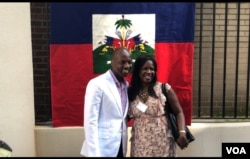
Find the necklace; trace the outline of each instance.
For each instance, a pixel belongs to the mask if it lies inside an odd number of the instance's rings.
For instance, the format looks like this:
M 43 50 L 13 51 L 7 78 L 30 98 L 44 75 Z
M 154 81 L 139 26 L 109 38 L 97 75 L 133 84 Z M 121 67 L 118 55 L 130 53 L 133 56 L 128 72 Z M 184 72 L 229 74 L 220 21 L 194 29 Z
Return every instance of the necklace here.
M 139 96 L 145 104 L 146 100 L 147 101 L 149 95 L 147 90 L 141 90 L 139 93 Z

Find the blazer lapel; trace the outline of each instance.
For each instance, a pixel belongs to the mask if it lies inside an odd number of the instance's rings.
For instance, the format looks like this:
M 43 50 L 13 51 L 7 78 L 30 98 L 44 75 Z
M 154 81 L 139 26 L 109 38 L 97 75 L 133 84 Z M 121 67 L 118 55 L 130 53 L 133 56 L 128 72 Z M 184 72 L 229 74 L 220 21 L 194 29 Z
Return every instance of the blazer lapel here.
M 125 111 L 123 117 L 126 118 L 126 116 L 128 109 L 129 102 L 128 97 L 127 91 L 128 83 L 126 81 L 126 91 L 125 89 L 126 93 L 125 92 L 127 101 Z
M 122 112 L 122 108 L 120 95 L 116 86 L 115 82 L 112 77 L 109 71 L 107 73 L 107 78 L 109 82 L 108 83 L 108 88 L 109 88 L 111 93 L 114 98 L 114 99 L 116 102 L 119 109 L 119 111 L 122 115 L 123 114 Z

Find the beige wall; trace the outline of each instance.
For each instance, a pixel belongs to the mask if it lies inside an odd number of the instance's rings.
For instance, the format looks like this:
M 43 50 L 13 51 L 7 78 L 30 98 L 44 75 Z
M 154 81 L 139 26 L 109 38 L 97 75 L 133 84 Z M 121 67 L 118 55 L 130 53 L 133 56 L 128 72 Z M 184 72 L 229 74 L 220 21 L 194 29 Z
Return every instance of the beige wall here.
M 0 139 L 7 143 L 13 150 L 12 155 L 14 157 L 23 157 L 21 156 L 31 157 L 35 156 L 35 148 L 34 125 L 34 106 L 33 79 L 31 41 L 30 7 L 30 3 L 5 3 L 1 2 L 0 7 L 0 81 Z
M 199 121 L 192 123 L 191 130 L 196 139 L 193 143 L 191 143 L 187 149 L 181 151 L 178 147 L 177 153 L 179 157 L 222 157 L 222 142 L 250 142 L 250 122 L 224 122 L 213 120 L 209 121 L 205 121 L 204 123 Z M 80 152 L 81 147 L 84 139 L 84 131 L 83 127 L 67 127 L 55 128 L 43 126 L 36 126 L 35 130 L 37 157 L 81 157 Z M 130 143 L 128 140 L 128 148 L 127 157 L 131 156 L 130 155 Z M 130 137 L 131 126 L 129 127 L 128 132 Z

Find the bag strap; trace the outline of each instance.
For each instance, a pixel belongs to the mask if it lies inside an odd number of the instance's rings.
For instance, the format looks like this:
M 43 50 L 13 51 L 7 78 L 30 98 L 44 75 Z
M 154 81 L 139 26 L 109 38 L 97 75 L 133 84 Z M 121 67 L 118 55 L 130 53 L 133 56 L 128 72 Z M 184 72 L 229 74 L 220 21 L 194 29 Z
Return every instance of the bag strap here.
M 162 92 L 166 97 L 167 99 L 167 94 L 166 90 L 165 83 L 162 83 L 161 87 L 162 85 Z
M 162 85 L 162 93 L 164 94 L 166 98 L 165 107 L 164 107 L 166 112 L 168 112 L 168 108 L 169 110 L 168 106 L 169 106 L 167 97 L 167 93 L 165 83 L 162 83 L 161 87 Z
M 166 98 L 165 107 L 164 107 L 167 113 L 169 112 L 173 112 L 168 100 L 167 94 L 166 87 L 165 83 L 162 83 L 162 92 L 165 96 Z

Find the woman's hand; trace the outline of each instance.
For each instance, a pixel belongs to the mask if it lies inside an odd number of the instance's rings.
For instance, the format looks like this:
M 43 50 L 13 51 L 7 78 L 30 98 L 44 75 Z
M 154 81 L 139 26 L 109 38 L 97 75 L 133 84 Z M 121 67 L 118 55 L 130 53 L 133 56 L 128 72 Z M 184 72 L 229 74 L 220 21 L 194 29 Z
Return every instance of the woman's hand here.
M 188 143 L 186 137 L 186 132 L 181 132 L 180 131 L 179 136 L 176 142 L 177 142 L 178 146 L 182 149 L 185 149 L 188 145 Z

